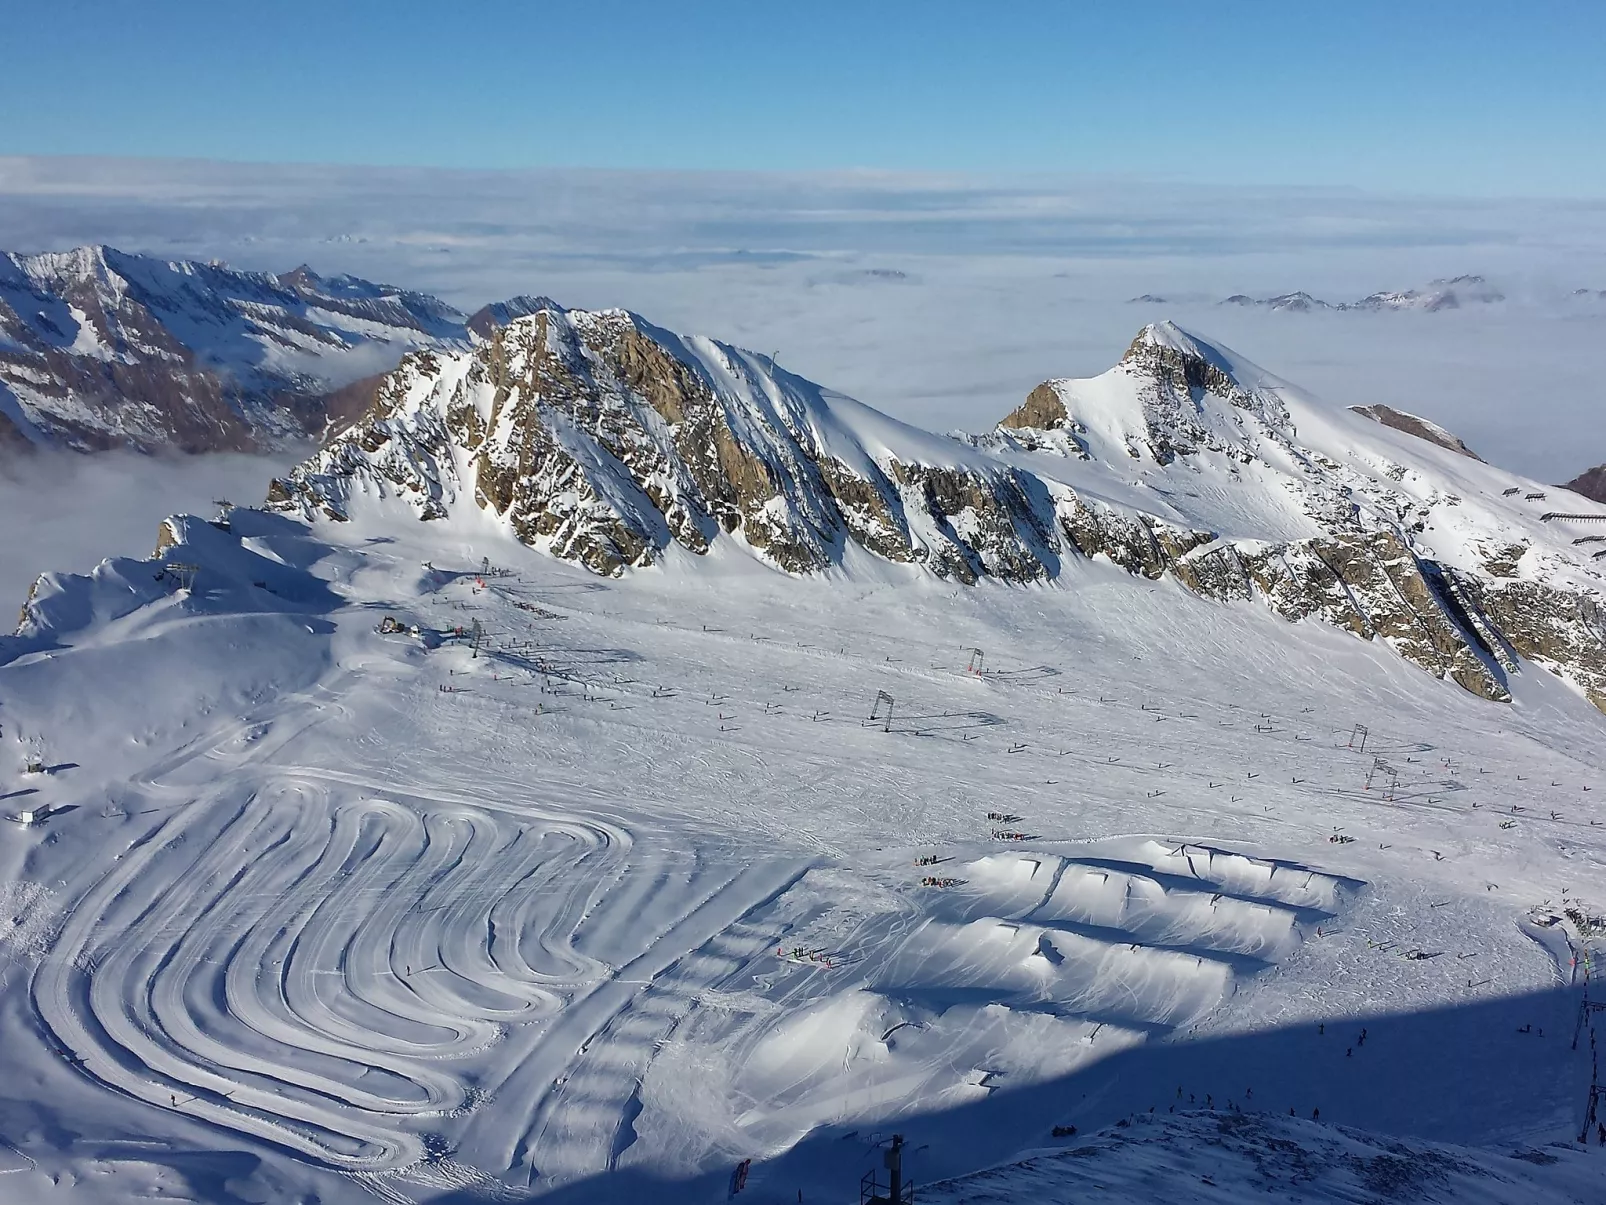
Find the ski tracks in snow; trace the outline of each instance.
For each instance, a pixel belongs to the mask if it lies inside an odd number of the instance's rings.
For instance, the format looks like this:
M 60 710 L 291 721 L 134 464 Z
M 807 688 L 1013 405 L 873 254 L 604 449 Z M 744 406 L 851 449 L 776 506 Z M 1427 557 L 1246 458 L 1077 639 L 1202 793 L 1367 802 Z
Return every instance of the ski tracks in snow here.
M 805 864 L 758 864 L 731 876 L 698 864 L 685 872 L 671 853 L 636 850 L 627 830 L 592 812 L 583 818 L 529 802 L 490 803 L 389 788 L 354 773 L 279 767 L 179 806 L 122 853 L 67 913 L 55 951 L 34 974 L 33 1001 L 39 1020 L 70 1061 L 112 1089 L 354 1173 L 387 1173 L 439 1154 L 427 1136 L 496 1095 L 529 1105 L 495 1110 L 499 1122 L 474 1129 L 476 1145 L 502 1145 L 499 1168 L 511 1165 L 515 1150 L 562 1175 L 606 1167 L 629 1141 L 630 1101 L 658 1043 L 695 1003 L 700 989 L 731 974 L 770 939 L 740 923 L 741 916 L 796 880 Z M 645 946 L 619 965 L 579 948 L 586 943 L 615 956 L 634 939 Z M 662 934 L 642 919 L 656 914 L 675 919 Z

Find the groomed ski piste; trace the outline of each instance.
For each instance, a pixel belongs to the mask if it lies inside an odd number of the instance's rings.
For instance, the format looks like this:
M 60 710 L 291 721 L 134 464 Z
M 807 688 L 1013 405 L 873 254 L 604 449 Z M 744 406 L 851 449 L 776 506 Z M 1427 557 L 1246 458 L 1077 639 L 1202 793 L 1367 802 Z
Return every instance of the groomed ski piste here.
M 1046 1176 L 1076 1187 L 1140 1182 L 1129 1155 L 1059 1159 L 1164 1131 L 1178 1193 L 1237 1153 L 1209 1137 L 1225 1125 L 1433 1164 L 1452 1143 L 1475 1181 L 1518 1186 L 1489 1200 L 1602 1200 L 1606 1148 L 1582 1145 L 1599 1013 L 1585 1009 L 1589 917 L 1606 909 L 1606 722 L 1574 689 L 1536 668 L 1512 676 L 1514 703 L 1492 704 L 1337 629 L 1217 603 L 1094 560 L 1070 565 L 1052 585 L 960 587 L 849 551 L 843 566 L 811 579 L 790 578 L 724 546 L 608 581 L 526 548 L 473 510 L 428 525 L 378 509 L 329 525 L 239 509 L 226 530 L 197 518 L 170 519 L 164 555 L 46 579 L 0 670 L 4 773 L 0 837 L 0 1201 L 719 1201 L 749 1159 L 739 1201 L 852 1201 L 895 1130 L 923 1200 L 989 1200 L 955 1176 Z M 1173 1167 L 1195 1141 L 1203 1171 Z

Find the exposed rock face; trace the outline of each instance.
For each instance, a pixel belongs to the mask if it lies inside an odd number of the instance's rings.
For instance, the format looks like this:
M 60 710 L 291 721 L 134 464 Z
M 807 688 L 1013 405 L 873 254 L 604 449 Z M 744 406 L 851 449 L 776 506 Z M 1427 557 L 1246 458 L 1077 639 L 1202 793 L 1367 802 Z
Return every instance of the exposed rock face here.
M 1597 707 L 1606 712 L 1606 612 L 1599 597 L 1529 581 L 1499 582 L 1468 577 L 1459 583 L 1466 596 L 1510 648 L 1523 657 L 1573 681 Z
M 1606 503 L 1606 465 L 1600 465 L 1585 472 L 1566 484 L 1565 487 L 1596 502 Z
M 1351 406 L 1351 410 L 1381 423 L 1386 426 L 1403 431 L 1460 454 L 1481 460 L 1461 439 L 1429 420 L 1380 404 L 1364 406 Z
M 421 519 L 441 518 L 463 498 L 506 520 L 519 539 L 607 575 L 655 562 L 671 544 L 701 555 L 721 533 L 736 537 L 762 558 L 790 573 L 815 572 L 840 561 L 847 540 L 888 561 L 920 564 L 969 584 L 986 575 L 1012 581 L 1041 580 L 1057 568 L 1059 543 L 1053 505 L 1040 481 L 942 440 L 904 429 L 946 454 L 936 463 L 888 453 L 875 456 L 832 427 L 833 412 L 818 388 L 725 345 L 680 339 L 619 311 L 571 312 L 552 307 L 493 330 L 471 355 L 451 359 L 416 353 L 385 381 L 367 414 L 311 461 L 271 487 L 270 505 L 343 520 L 356 496 L 372 491 L 407 500 Z
M 1062 427 L 1068 422 L 1068 414 L 1064 404 L 1050 382 L 1044 382 L 1030 391 L 1024 403 L 1001 421 L 1000 426 L 1009 429 L 1039 429 L 1048 430 Z
M 521 541 L 610 576 L 682 553 L 702 556 L 726 539 L 782 571 L 804 575 L 843 565 L 850 548 L 963 583 L 1053 581 L 1072 560 L 1102 558 L 1146 579 L 1172 575 L 1192 592 L 1224 604 L 1260 603 L 1290 621 L 1319 621 L 1386 644 L 1427 671 L 1492 701 L 1511 698 L 1507 680 L 1525 658 L 1565 675 L 1606 711 L 1606 646 L 1601 595 L 1584 556 L 1542 534 L 1505 538 L 1506 521 L 1470 510 L 1449 484 L 1364 443 L 1318 449 L 1300 444 L 1293 406 L 1311 406 L 1278 381 L 1171 326 L 1146 328 L 1117 367 L 1094 382 L 1047 381 L 990 436 L 944 439 L 907 427 L 728 345 L 673 335 L 623 311 L 573 312 L 544 301 L 535 312 L 490 325 L 470 353 L 415 353 L 376 387 L 368 411 L 313 458 L 271 487 L 272 507 L 343 520 L 371 501 L 399 498 L 422 520 L 444 519 L 467 507 L 498 517 Z M 1117 470 L 1158 511 L 1172 498 L 1216 499 L 1233 531 L 1175 510 L 1170 517 L 1109 498 Z M 1424 534 L 1476 523 L 1475 559 L 1444 564 L 1418 543 Z M 1261 515 L 1272 538 L 1244 533 Z
M 322 278 L 304 266 L 280 275 L 240 272 L 215 263 L 171 262 L 99 246 L 30 256 L 0 253 L 0 452 L 44 445 L 87 451 L 116 447 L 193 452 L 274 447 L 321 435 L 341 405 L 326 398 L 331 389 L 395 363 L 409 347 L 467 348 L 469 339 L 459 314 L 435 299 L 346 277 Z
M 1086 556 L 1102 554 L 1132 573 L 1155 579 L 1170 571 L 1190 590 L 1223 603 L 1260 598 L 1289 621 L 1316 619 L 1341 627 L 1364 639 L 1383 639 L 1408 659 L 1489 699 L 1509 700 L 1504 671 L 1472 625 L 1435 586 L 1436 567 L 1423 565 L 1394 533 L 1382 532 L 1263 546 L 1216 540 L 1208 533 L 1177 530 L 1155 522 L 1105 516 L 1082 506 L 1064 516 L 1066 537 Z
M 538 313 L 544 309 L 562 309 L 556 303 L 545 297 L 536 297 L 521 295 L 507 300 L 486 305 L 469 317 L 465 325 L 470 332 L 480 338 L 490 338 L 497 327 L 504 326 L 518 318 Z

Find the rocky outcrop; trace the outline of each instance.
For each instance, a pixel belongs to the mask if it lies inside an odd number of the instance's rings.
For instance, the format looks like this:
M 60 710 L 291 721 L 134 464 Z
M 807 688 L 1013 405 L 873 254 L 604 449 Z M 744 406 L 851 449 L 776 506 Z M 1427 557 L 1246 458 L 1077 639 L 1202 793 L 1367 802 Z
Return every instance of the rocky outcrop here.
M 1457 587 L 1514 652 L 1573 682 L 1600 709 L 1606 712 L 1606 613 L 1601 598 L 1536 582 L 1520 580 L 1498 581 L 1467 576 L 1457 580 Z
M 1063 515 L 1067 539 L 1086 556 L 1103 555 L 1132 573 L 1155 579 L 1169 572 L 1195 593 L 1224 603 L 1260 598 L 1282 617 L 1294 621 L 1316 619 L 1345 629 L 1364 639 L 1382 639 L 1407 659 L 1488 699 L 1509 700 L 1504 670 L 1462 606 L 1436 584 L 1437 568 L 1420 562 L 1394 532 L 1378 532 L 1366 537 L 1349 535 L 1271 545 L 1215 539 L 1210 533 L 1181 530 L 1150 520 L 1103 514 L 1078 504 Z
M 1587 471 L 1565 484 L 1565 487 L 1595 502 L 1606 503 L 1606 465 L 1600 465 Z
M 483 307 L 470 316 L 465 325 L 470 334 L 482 339 L 491 338 L 497 328 L 508 324 L 518 318 L 538 313 L 545 309 L 558 310 L 562 308 L 550 299 L 543 296 L 520 295 L 501 302 L 492 303 Z
M 608 576 L 732 541 L 778 570 L 805 575 L 844 566 L 850 548 L 956 582 L 1036 583 L 1061 578 L 1068 561 L 1102 559 L 1148 580 L 1170 575 L 1192 592 L 1225 605 L 1263 605 L 1290 622 L 1321 622 L 1386 645 L 1427 671 L 1492 701 L 1510 699 L 1508 678 L 1526 659 L 1557 671 L 1606 710 L 1606 650 L 1599 594 L 1580 582 L 1578 555 L 1487 531 L 1474 564 L 1441 564 L 1416 541 L 1433 526 L 1466 516 L 1461 496 L 1427 481 L 1389 447 L 1321 450 L 1302 446 L 1282 385 L 1173 327 L 1149 327 L 1099 383 L 1046 381 L 991 436 L 944 439 L 906 427 L 724 343 L 675 336 L 623 311 L 574 312 L 544 301 L 535 312 L 489 323 L 466 354 L 415 353 L 376 386 L 368 410 L 317 455 L 271 487 L 269 506 L 315 518 L 346 519 L 368 502 L 400 501 L 422 520 L 445 519 L 466 506 L 499 518 L 519 540 Z M 1154 498 L 1223 494 L 1240 514 L 1245 490 L 1267 514 L 1293 515 L 1309 534 L 1258 539 L 1112 502 L 1074 483 L 1075 473 L 1125 472 Z M 1574 576 L 1544 581 L 1558 565 Z
M 852 449 L 852 465 L 837 455 L 817 422 L 823 400 L 815 387 L 721 344 L 689 343 L 619 311 L 587 313 L 552 307 L 492 329 L 470 354 L 452 360 L 415 354 L 381 388 L 369 412 L 316 457 L 270 489 L 270 506 L 342 520 L 357 497 L 373 493 L 403 499 L 421 519 L 441 518 L 464 498 L 504 520 L 519 539 L 607 575 L 658 561 L 672 544 L 700 555 L 723 533 L 787 573 L 813 573 L 839 562 L 848 539 L 890 562 L 922 563 L 937 574 L 972 583 L 983 575 L 1024 582 L 1045 576 L 1056 552 L 1052 524 L 1024 478 L 1001 465 L 930 464 Z
M 1051 382 L 1045 382 L 1031 390 L 1023 404 L 1004 418 L 999 425 L 1006 429 L 1027 429 L 1050 430 L 1061 428 L 1068 424 L 1069 416 L 1065 405 Z
M 1437 424 L 1415 415 L 1403 412 L 1383 404 L 1352 406 L 1351 410 L 1384 425 L 1410 434 L 1462 455 L 1481 460 L 1461 439 Z

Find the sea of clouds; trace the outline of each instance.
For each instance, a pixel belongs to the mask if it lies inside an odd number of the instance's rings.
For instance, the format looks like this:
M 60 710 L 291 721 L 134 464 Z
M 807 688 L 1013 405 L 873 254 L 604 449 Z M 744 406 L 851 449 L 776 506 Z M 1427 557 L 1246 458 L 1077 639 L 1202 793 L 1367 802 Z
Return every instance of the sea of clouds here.
M 1154 179 L 1049 177 L 1000 179 L 866 172 L 797 175 L 578 170 L 482 172 L 66 158 L 0 158 L 0 248 L 30 252 L 96 242 L 178 258 L 220 258 L 240 267 L 281 271 L 305 262 L 324 274 L 347 272 L 436 294 L 465 309 L 519 293 L 543 293 L 571 306 L 631 308 L 662 325 L 778 354 L 780 364 L 928 429 L 986 429 L 1046 377 L 1093 375 L 1114 363 L 1143 322 L 1169 317 L 1337 404 L 1384 403 L 1438 420 L 1487 458 L 1542 481 L 1561 481 L 1606 458 L 1601 349 L 1606 346 L 1606 302 L 1572 297 L 1574 289 L 1606 290 L 1606 201 L 1388 196 L 1337 189 L 1228 188 Z M 28 515 L 36 535 L 0 546 L 0 598 L 41 567 L 84 567 L 87 556 L 131 547 L 110 529 L 126 521 L 143 534 L 165 513 L 226 488 L 239 501 L 255 501 L 278 465 L 207 457 L 180 464 L 124 459 L 0 487 L 8 515 Z M 1228 294 L 1272 295 L 1301 289 L 1335 302 L 1466 273 L 1482 273 L 1509 296 L 1505 303 L 1437 313 L 1273 313 L 1218 304 Z M 76 513 L 85 539 L 65 537 Z M 1131 303 L 1137 294 L 1162 295 L 1164 303 Z

